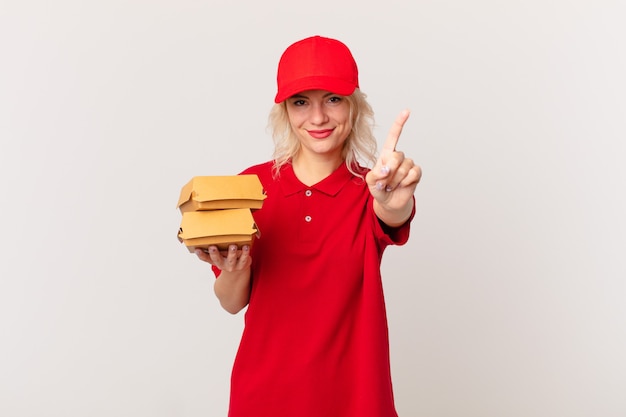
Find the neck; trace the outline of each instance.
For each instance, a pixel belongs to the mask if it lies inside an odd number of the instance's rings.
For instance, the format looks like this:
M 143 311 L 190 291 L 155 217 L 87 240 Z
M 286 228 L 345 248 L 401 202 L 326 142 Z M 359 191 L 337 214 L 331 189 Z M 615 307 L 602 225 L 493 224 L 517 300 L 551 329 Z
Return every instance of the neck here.
M 344 161 L 340 158 L 335 158 L 331 159 L 325 158 L 306 158 L 301 153 L 292 160 L 293 169 L 297 178 L 304 184 L 308 186 L 311 186 L 323 180 L 335 171 Z

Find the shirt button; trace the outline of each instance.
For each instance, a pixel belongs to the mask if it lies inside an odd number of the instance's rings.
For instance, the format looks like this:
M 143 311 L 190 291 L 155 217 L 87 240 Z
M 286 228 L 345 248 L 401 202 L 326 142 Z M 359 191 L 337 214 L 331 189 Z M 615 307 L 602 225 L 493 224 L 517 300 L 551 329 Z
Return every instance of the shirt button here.
M 312 191 L 310 190 L 306 190 L 305 194 L 307 197 L 312 195 Z
M 305 221 L 307 222 L 311 222 L 312 219 L 311 216 L 307 216 L 309 215 L 305 216 Z

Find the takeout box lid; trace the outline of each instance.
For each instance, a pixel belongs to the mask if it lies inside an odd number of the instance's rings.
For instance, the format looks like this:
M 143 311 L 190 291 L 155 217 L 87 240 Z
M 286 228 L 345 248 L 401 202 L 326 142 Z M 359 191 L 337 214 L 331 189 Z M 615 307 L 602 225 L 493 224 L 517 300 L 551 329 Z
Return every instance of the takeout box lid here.
M 188 183 L 182 187 L 179 199 L 177 205 L 177 209 L 189 201 L 199 203 L 214 202 L 226 200 L 233 201 L 243 201 L 247 200 L 257 202 L 256 206 L 260 205 L 266 197 L 261 183 L 257 175 L 253 174 L 241 174 L 243 175 L 221 176 L 194 176 Z
M 178 236 L 181 241 L 183 240 L 214 236 L 253 235 L 258 234 L 258 230 L 255 224 L 254 219 L 249 209 L 223 209 L 225 210 L 202 211 L 192 211 L 183 213 Z

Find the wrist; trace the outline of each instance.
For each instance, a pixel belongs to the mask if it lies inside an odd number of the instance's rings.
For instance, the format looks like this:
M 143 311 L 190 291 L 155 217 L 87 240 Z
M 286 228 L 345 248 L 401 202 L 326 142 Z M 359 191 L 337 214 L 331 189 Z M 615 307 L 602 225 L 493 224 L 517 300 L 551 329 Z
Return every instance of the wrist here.
M 399 227 L 406 223 L 411 217 L 414 207 L 414 202 L 412 198 L 405 206 L 398 208 L 392 208 L 380 203 L 376 200 L 374 202 L 374 211 L 379 220 L 390 227 Z

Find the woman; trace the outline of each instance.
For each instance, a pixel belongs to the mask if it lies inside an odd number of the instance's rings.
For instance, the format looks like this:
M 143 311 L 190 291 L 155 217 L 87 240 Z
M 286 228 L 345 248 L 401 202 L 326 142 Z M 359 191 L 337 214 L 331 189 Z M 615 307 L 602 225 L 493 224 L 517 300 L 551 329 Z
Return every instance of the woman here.
M 390 370 L 387 325 L 380 270 L 383 251 L 390 244 L 403 244 L 408 240 L 410 222 L 414 213 L 414 192 L 422 170 L 395 148 L 409 112 L 403 111 L 395 122 L 376 161 L 376 143 L 372 133 L 372 111 L 359 87 L 357 66 L 348 48 L 337 40 L 315 36 L 294 43 L 285 50 L 278 65 L 278 90 L 270 117 L 276 146 L 273 160 L 247 169 L 242 173 L 258 175 L 267 194 L 263 207 L 253 214 L 261 235 L 252 248 L 231 246 L 227 254 L 221 254 L 215 246 L 196 253 L 199 258 L 212 264 L 218 278 L 215 282 L 215 292 L 222 306 L 233 315 L 247 306 L 244 330 L 232 373 L 229 417 L 397 417 L 394 406 Z M 373 167 L 369 169 L 360 165 L 359 159 Z

